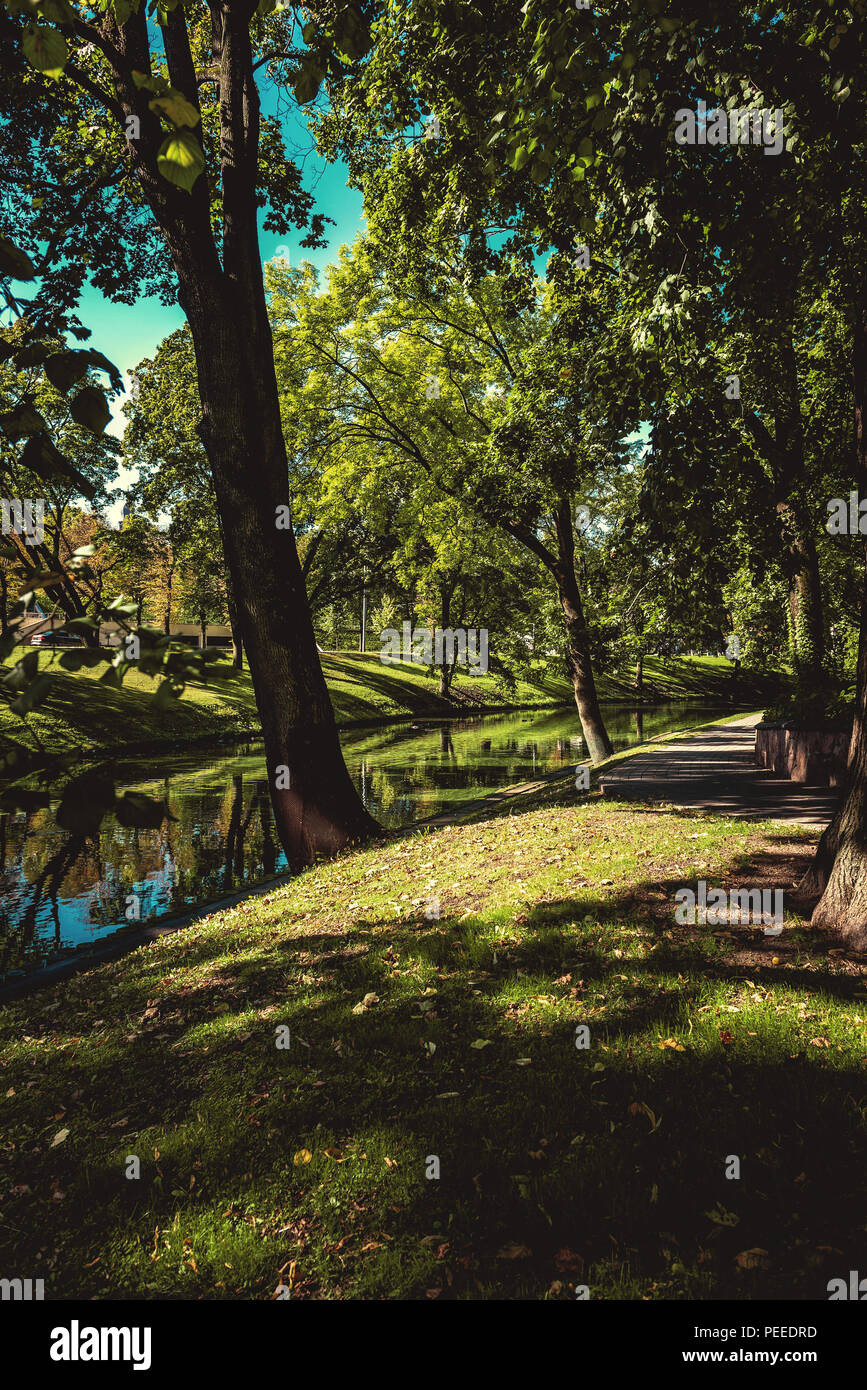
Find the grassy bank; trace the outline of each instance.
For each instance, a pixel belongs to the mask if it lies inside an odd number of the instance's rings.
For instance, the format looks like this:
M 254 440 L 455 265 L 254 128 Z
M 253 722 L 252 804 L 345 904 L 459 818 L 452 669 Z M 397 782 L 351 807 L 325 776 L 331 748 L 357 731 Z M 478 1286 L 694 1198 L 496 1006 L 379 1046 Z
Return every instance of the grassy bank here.
M 137 744 L 156 747 L 188 741 L 258 733 L 259 725 L 249 671 L 236 673 L 228 662 L 215 662 L 206 685 L 190 684 L 178 702 L 162 712 L 152 706 L 153 680 L 132 672 L 119 692 L 100 683 L 98 670 L 67 673 L 50 662 L 49 653 L 40 653 L 40 668 L 51 672 L 54 682 L 49 696 L 28 721 L 45 747 L 55 751 L 66 747 L 114 751 Z M 492 675 L 457 678 L 449 701 L 439 696 L 436 681 L 419 665 L 384 666 L 376 656 L 337 652 L 321 658 L 338 721 L 342 725 L 400 717 L 447 718 L 490 708 L 543 707 L 571 703 L 573 693 L 566 679 L 540 671 L 535 680 L 522 680 L 509 690 Z M 751 677 L 733 686 L 732 667 L 723 659 L 690 659 L 666 662 L 647 660 L 642 698 L 646 703 L 673 700 L 727 701 L 733 695 L 742 701 L 756 695 L 767 682 Z M 602 699 L 635 700 L 636 694 L 628 672 L 620 678 L 600 677 Z M 0 707 L 0 734 L 21 737 L 21 721 L 4 705 Z
M 573 1298 L 580 1283 L 596 1298 L 826 1298 L 826 1281 L 857 1267 L 863 1252 L 865 994 L 861 970 L 790 915 L 782 937 L 764 938 L 760 928 L 675 926 L 674 889 L 704 876 L 711 884 L 790 887 L 814 842 L 805 832 L 588 800 L 566 787 L 547 788 L 510 813 L 382 843 L 344 857 L 89 974 L 0 1010 L 5 1160 L 0 1187 L 2 1270 L 46 1279 L 46 1297 L 271 1299 L 282 1284 L 294 1298 Z M 732 1154 L 741 1160 L 740 1180 L 725 1179 Z M 576 1048 L 578 1025 L 589 1027 L 589 1048 Z M 424 915 L 436 896 L 442 917 Z
M 54 681 L 51 693 L 29 720 L 42 743 L 53 750 L 71 745 L 85 750 L 115 749 L 134 743 L 156 746 L 200 739 L 259 733 L 259 723 L 249 670 L 236 672 L 229 662 L 214 662 L 206 684 L 190 683 L 179 700 L 166 710 L 155 709 L 152 698 L 156 684 L 151 678 L 131 671 L 118 691 L 100 683 L 100 670 L 69 673 L 49 664 L 48 654 L 40 654 L 40 668 L 50 671 Z M 556 705 L 568 701 L 572 693 L 566 681 L 541 677 L 536 682 L 520 681 L 513 691 L 506 691 L 490 674 L 456 681 L 452 700 L 440 698 L 436 683 L 420 666 L 405 665 L 386 667 L 375 657 L 343 653 L 323 656 L 322 663 L 338 721 L 343 725 L 399 717 L 453 717 L 459 713 L 492 707 Z M 0 708 L 0 732 L 20 737 L 21 721 L 4 707 Z

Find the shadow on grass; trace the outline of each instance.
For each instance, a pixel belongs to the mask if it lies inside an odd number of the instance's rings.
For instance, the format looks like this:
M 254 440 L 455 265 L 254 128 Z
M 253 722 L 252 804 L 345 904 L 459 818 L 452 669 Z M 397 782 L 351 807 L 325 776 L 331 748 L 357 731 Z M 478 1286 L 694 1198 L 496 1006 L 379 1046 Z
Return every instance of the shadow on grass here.
M 177 983 L 172 951 L 141 951 L 92 985 L 98 1019 L 82 984 L 74 990 L 72 1028 L 39 1011 L 27 1046 L 3 1070 L 11 1123 L 1 1217 L 4 1272 L 45 1275 L 49 1297 L 268 1297 L 293 1260 L 295 1297 L 573 1297 L 572 1283 L 588 1282 L 595 1297 L 824 1298 L 827 1279 L 859 1267 L 865 1234 L 858 1218 L 864 1163 L 863 1076 L 834 1050 L 803 1047 L 794 1009 L 816 1013 L 852 996 L 853 982 L 800 969 L 763 973 L 728 962 L 707 931 L 677 942 L 636 897 L 653 890 L 670 899 L 682 881 L 645 879 L 620 893 L 556 898 L 522 912 L 394 923 L 361 917 L 338 927 L 231 942 L 189 932 Z M 125 1179 L 129 1154 L 141 1159 L 141 1179 Z M 590 1028 L 590 1048 L 575 1047 L 580 1024 Z M 742 1163 L 739 1180 L 724 1177 L 732 1155 Z M 292 1045 L 275 1047 L 277 1028 L 288 1027 Z M 440 1177 L 424 1176 L 435 1156 Z

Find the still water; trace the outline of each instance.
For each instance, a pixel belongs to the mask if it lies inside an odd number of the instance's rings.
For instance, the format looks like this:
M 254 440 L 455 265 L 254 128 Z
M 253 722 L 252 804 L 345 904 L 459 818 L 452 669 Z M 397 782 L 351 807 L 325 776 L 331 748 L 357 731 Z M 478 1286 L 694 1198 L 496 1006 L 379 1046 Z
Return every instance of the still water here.
M 255 744 L 132 759 L 118 765 L 118 786 L 167 800 L 173 818 L 156 831 L 121 827 L 111 816 L 104 819 L 98 839 L 75 845 L 55 823 L 52 812 L 0 814 L 0 982 L 9 971 L 29 970 L 147 921 L 179 915 L 193 907 L 285 871 L 286 863 L 274 833 L 262 746 Z M 574 707 L 443 722 L 393 723 L 342 732 L 346 763 L 368 809 L 381 824 L 394 829 L 461 806 L 496 789 L 561 770 L 588 759 Z M 620 705 L 602 706 L 607 727 L 616 749 L 720 716 L 723 710 L 691 702 L 631 709 Z

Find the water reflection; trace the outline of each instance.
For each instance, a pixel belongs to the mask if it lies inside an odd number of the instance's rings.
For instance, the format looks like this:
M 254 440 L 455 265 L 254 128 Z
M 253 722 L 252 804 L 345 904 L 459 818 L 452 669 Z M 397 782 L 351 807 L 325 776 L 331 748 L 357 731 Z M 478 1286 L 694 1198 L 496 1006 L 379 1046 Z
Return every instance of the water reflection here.
M 171 916 L 287 870 L 286 862 L 275 836 L 261 745 L 220 753 L 198 750 L 160 759 L 135 759 L 118 767 L 121 785 L 166 800 L 173 818 L 156 831 L 124 827 L 107 817 L 97 839 L 71 836 L 58 828 L 50 811 L 0 815 L 0 973 L 36 965 L 152 919 Z M 576 711 L 564 709 L 441 723 L 391 724 L 343 733 L 346 762 L 368 809 L 383 825 L 399 827 L 460 806 L 498 788 L 569 767 L 587 759 Z M 604 715 L 616 749 L 663 732 L 714 717 L 719 712 L 706 706 L 679 704 L 638 709 L 607 707 Z

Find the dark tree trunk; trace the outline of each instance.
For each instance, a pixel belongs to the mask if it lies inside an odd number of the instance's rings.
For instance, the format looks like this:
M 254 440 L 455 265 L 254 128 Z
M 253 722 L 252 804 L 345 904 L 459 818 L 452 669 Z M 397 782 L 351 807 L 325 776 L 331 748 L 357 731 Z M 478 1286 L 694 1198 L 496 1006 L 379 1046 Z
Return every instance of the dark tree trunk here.
M 241 635 L 237 607 L 235 603 L 231 588 L 231 584 L 227 584 L 226 599 L 229 624 L 231 630 L 232 650 L 232 664 L 235 669 L 241 670 L 243 666 L 243 640 Z
M 179 280 L 179 299 L 191 327 L 203 415 L 199 429 L 212 474 L 230 578 L 262 726 L 277 833 L 291 867 L 307 864 L 371 836 L 379 829 L 362 804 L 345 767 L 331 703 L 319 660 L 293 530 L 277 528 L 278 509 L 288 506 L 288 472 L 258 239 L 256 182 L 259 148 L 259 99 L 254 79 L 249 30 L 251 7 L 216 3 L 211 9 L 214 50 L 218 56 L 223 237 L 219 255 L 212 232 L 209 191 L 203 175 L 190 193 L 172 188 L 158 175 L 155 154 L 162 137 L 157 118 L 152 120 L 129 74 L 150 69 L 147 22 L 142 8 L 121 28 L 109 20 L 104 25 L 122 60 L 113 73 L 123 120 L 132 112 L 140 116 L 142 140 L 130 142 L 130 154 L 151 207 L 167 241 Z M 170 81 L 198 106 L 198 87 L 183 8 L 170 10 L 161 26 Z
M 457 644 L 455 644 L 451 661 L 447 659 L 444 642 L 440 667 L 439 694 L 445 698 L 449 697 L 457 659 Z M 441 606 L 440 623 L 443 632 L 450 628 L 451 601 L 455 586 L 454 580 L 446 579 L 440 585 Z
M 164 613 L 164 635 L 170 636 L 173 583 L 174 562 L 173 561 L 167 572 L 166 591 L 166 603 Z
M 614 752 L 601 712 L 593 673 L 588 632 L 574 566 L 574 540 L 571 511 L 568 499 L 559 503 L 554 517 L 559 547 L 555 573 L 566 628 L 568 659 L 575 700 L 591 760 L 596 765 Z
M 821 837 L 814 860 L 798 888 L 806 895 L 823 894 L 813 913 L 812 924 L 818 928 L 839 933 L 848 948 L 860 951 L 867 950 L 867 554 L 865 550 L 861 606 L 856 698 L 853 728 L 848 757 L 847 788 L 843 804 Z M 867 299 L 861 298 L 856 315 L 853 349 L 853 373 L 856 438 L 856 480 L 862 496 L 867 490 Z
M 8 591 L 8 583 L 6 573 L 4 568 L 0 567 L 0 636 L 5 636 L 9 630 L 10 625 L 9 616 Z
M 640 696 L 643 692 L 644 662 L 644 653 L 643 651 L 638 654 L 636 669 L 636 691 Z
M 840 932 L 849 947 L 859 951 L 867 950 L 867 805 L 864 798 L 867 785 L 867 565 L 865 565 L 859 644 L 857 696 L 853 729 L 849 751 L 847 775 L 847 793 L 840 809 L 821 837 L 814 859 L 798 890 L 809 897 L 821 892 L 822 896 L 813 914 L 812 923 L 817 928 Z

